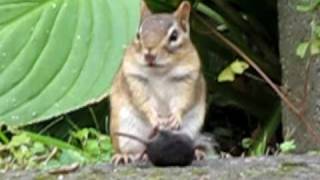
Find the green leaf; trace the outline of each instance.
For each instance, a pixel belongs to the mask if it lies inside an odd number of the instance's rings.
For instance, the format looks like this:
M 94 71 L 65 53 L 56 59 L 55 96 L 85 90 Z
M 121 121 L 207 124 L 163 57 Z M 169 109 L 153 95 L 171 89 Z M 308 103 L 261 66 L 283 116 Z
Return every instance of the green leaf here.
M 112 152 L 113 148 L 112 147 L 111 138 L 108 136 L 102 136 L 99 138 L 101 149 L 106 152 Z
M 253 140 L 250 138 L 246 138 L 242 139 L 242 140 L 241 144 L 243 148 L 247 149 L 251 147 L 250 146 L 253 144 Z
M 49 160 L 45 165 L 45 166 L 41 167 L 45 170 L 48 170 L 60 167 L 62 164 L 56 159 L 53 159 Z
M 263 137 L 260 139 L 261 141 L 257 143 L 256 147 L 255 145 L 253 152 L 254 150 L 254 155 L 259 156 L 261 156 L 265 154 L 267 147 L 267 141 L 268 139 L 267 134 L 263 134 Z
M 86 141 L 88 139 L 89 135 L 89 129 L 85 128 L 78 131 L 74 132 L 72 132 L 72 136 L 75 138 L 76 138 L 81 141 Z
M 315 40 L 311 42 L 310 50 L 310 54 L 313 55 L 319 54 L 320 52 L 320 40 Z
M 302 42 L 304 43 L 300 43 L 297 48 L 296 51 L 296 55 L 300 57 L 300 58 L 304 58 L 310 43 L 308 42 Z
M 219 74 L 218 78 L 218 82 L 230 82 L 234 81 L 235 77 L 236 74 L 241 75 L 239 74 L 243 74 L 243 72 L 249 68 L 249 65 L 245 62 L 237 59 L 233 62 Z
M 31 148 L 30 150 L 32 153 L 33 154 L 37 154 L 44 153 L 46 151 L 46 147 L 41 143 L 37 142 L 35 142 Z
M 307 12 L 315 10 L 319 5 L 320 4 L 320 0 L 315 0 L 313 1 L 309 1 L 304 3 L 297 6 L 296 9 L 301 12 Z
M 280 144 L 280 149 L 282 153 L 287 153 L 296 149 L 295 141 L 294 140 L 290 140 L 288 141 L 284 141 L 284 142 Z
M 35 133 L 29 132 L 24 132 L 21 134 L 26 134 L 26 136 L 32 140 L 32 141 L 41 143 L 48 146 L 54 146 L 60 149 L 68 149 L 78 151 L 80 151 L 80 149 L 68 143 L 58 139 L 52 137 L 41 135 Z
M 257 132 L 255 140 L 249 150 L 249 155 L 259 156 L 264 155 L 267 151 L 268 143 L 270 140 L 270 139 L 275 133 L 278 128 L 281 121 L 281 104 L 278 104 L 273 110 L 268 113 L 270 113 L 270 117 L 266 118 L 266 123 L 262 125 Z
M 63 151 L 62 149 L 62 153 L 59 159 L 60 166 L 61 165 L 66 165 L 71 164 L 76 162 L 81 163 L 81 164 L 86 162 L 87 161 L 85 157 L 80 153 L 77 151 L 72 150 L 68 149 L 64 149 Z
M 1 125 L 0 128 L 0 143 L 1 145 L 3 141 L 4 144 L 8 144 L 9 142 L 9 140 L 5 133 L 5 131 L 4 133 L 1 129 Z
M 320 39 L 320 25 L 315 25 L 311 28 L 313 28 L 314 33 L 318 39 L 319 37 Z
M 311 4 L 305 4 L 301 5 L 303 4 L 297 6 L 296 9 L 301 12 L 305 12 L 312 11 L 313 10 L 315 6 L 310 3 Z
M 229 68 L 231 67 L 228 67 L 222 71 L 219 75 L 218 78 L 218 82 L 230 82 L 234 81 L 235 77 L 235 75 L 231 69 Z
M 8 146 L 11 147 L 18 147 L 24 144 L 29 144 L 31 142 L 31 138 L 25 133 L 21 133 L 21 134 L 13 136 L 13 137 L 9 143 Z
M 225 25 L 225 21 L 223 17 L 213 9 L 209 7 L 205 4 L 201 2 L 197 3 L 196 9 L 201 12 L 205 14 L 209 17 L 214 20 L 220 24 L 221 24 Z
M 98 140 L 91 140 L 91 139 L 87 141 L 84 147 L 84 150 L 88 153 L 92 155 L 99 155 L 100 153 L 100 149 Z
M 236 74 L 243 74 L 243 72 L 249 68 L 249 66 L 246 62 L 238 60 L 234 61 L 230 66 L 231 70 Z
M 139 8 L 140 0 L 45 0 L 34 0 L 30 1 L 20 0 L 1 0 L 0 7 L 0 124 L 7 124 L 14 127 L 41 121 L 78 109 L 91 103 L 96 102 L 108 95 L 112 80 L 121 60 L 125 45 L 129 43 L 134 36 L 139 20 Z

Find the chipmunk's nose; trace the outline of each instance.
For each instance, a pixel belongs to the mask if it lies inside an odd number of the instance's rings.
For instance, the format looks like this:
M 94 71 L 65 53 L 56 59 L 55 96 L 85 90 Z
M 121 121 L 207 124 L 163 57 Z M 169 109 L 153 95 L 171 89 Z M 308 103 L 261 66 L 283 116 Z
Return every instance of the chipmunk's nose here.
M 148 53 L 144 55 L 145 61 L 149 64 L 151 65 L 155 63 L 154 62 L 156 58 L 156 56 L 150 53 Z

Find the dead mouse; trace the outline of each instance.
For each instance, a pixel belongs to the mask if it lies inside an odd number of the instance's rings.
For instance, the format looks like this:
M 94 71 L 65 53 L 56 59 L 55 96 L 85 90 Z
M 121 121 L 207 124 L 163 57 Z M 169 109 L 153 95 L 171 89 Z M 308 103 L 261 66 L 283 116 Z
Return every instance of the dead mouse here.
M 186 166 L 192 163 L 193 159 L 197 159 L 197 150 L 201 149 L 201 147 L 196 146 L 193 140 L 187 135 L 183 133 L 177 131 L 167 130 L 159 130 L 148 140 L 144 140 L 135 136 L 126 133 L 116 132 L 115 135 L 121 136 L 133 139 L 138 141 L 146 146 L 145 152 L 153 165 L 162 167 L 169 166 Z

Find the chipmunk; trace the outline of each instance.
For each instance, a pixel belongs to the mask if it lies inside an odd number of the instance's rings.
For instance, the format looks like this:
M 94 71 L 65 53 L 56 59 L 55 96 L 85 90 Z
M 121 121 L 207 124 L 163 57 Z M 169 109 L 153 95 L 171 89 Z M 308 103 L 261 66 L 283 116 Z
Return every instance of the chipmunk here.
M 206 87 L 204 78 L 201 69 L 201 63 L 197 52 L 191 41 L 189 33 L 189 17 L 191 9 L 191 5 L 187 1 L 183 1 L 175 12 L 171 13 L 165 13 L 153 14 L 142 0 L 141 7 L 141 19 L 139 29 L 136 38 L 126 49 L 121 66 L 113 82 L 110 99 L 111 105 L 111 120 L 110 129 L 112 142 L 116 153 L 113 158 L 114 164 L 133 162 L 145 149 L 144 145 L 131 139 L 115 135 L 115 132 L 127 132 L 137 137 L 144 139 L 150 135 L 155 127 L 159 127 L 183 132 L 193 139 L 197 136 L 204 122 L 206 94 Z

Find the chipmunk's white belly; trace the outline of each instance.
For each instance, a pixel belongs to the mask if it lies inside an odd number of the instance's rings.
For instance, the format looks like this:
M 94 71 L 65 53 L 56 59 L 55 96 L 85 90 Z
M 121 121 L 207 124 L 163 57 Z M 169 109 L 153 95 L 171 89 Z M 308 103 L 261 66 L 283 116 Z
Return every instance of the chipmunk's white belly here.
M 173 83 L 168 80 L 164 78 L 159 78 L 151 80 L 150 81 L 150 88 L 152 88 L 151 92 L 155 92 L 151 95 L 157 107 L 156 108 L 160 116 L 169 116 L 171 112 L 171 107 L 170 107 L 175 97 L 179 96 L 179 91 L 181 90 L 177 84 L 175 83 Z
M 181 85 L 182 82 L 177 81 L 172 79 L 176 78 L 177 79 L 182 78 L 186 76 L 192 76 L 191 70 L 187 68 L 175 68 L 169 71 L 162 71 L 164 72 L 159 71 L 151 72 L 152 71 L 146 72 L 144 73 L 149 75 L 148 76 L 144 76 L 147 78 L 150 85 L 152 89 L 150 89 L 154 91 L 158 94 L 156 95 L 159 96 L 168 103 L 174 98 L 178 96 L 182 91 L 186 91 Z

